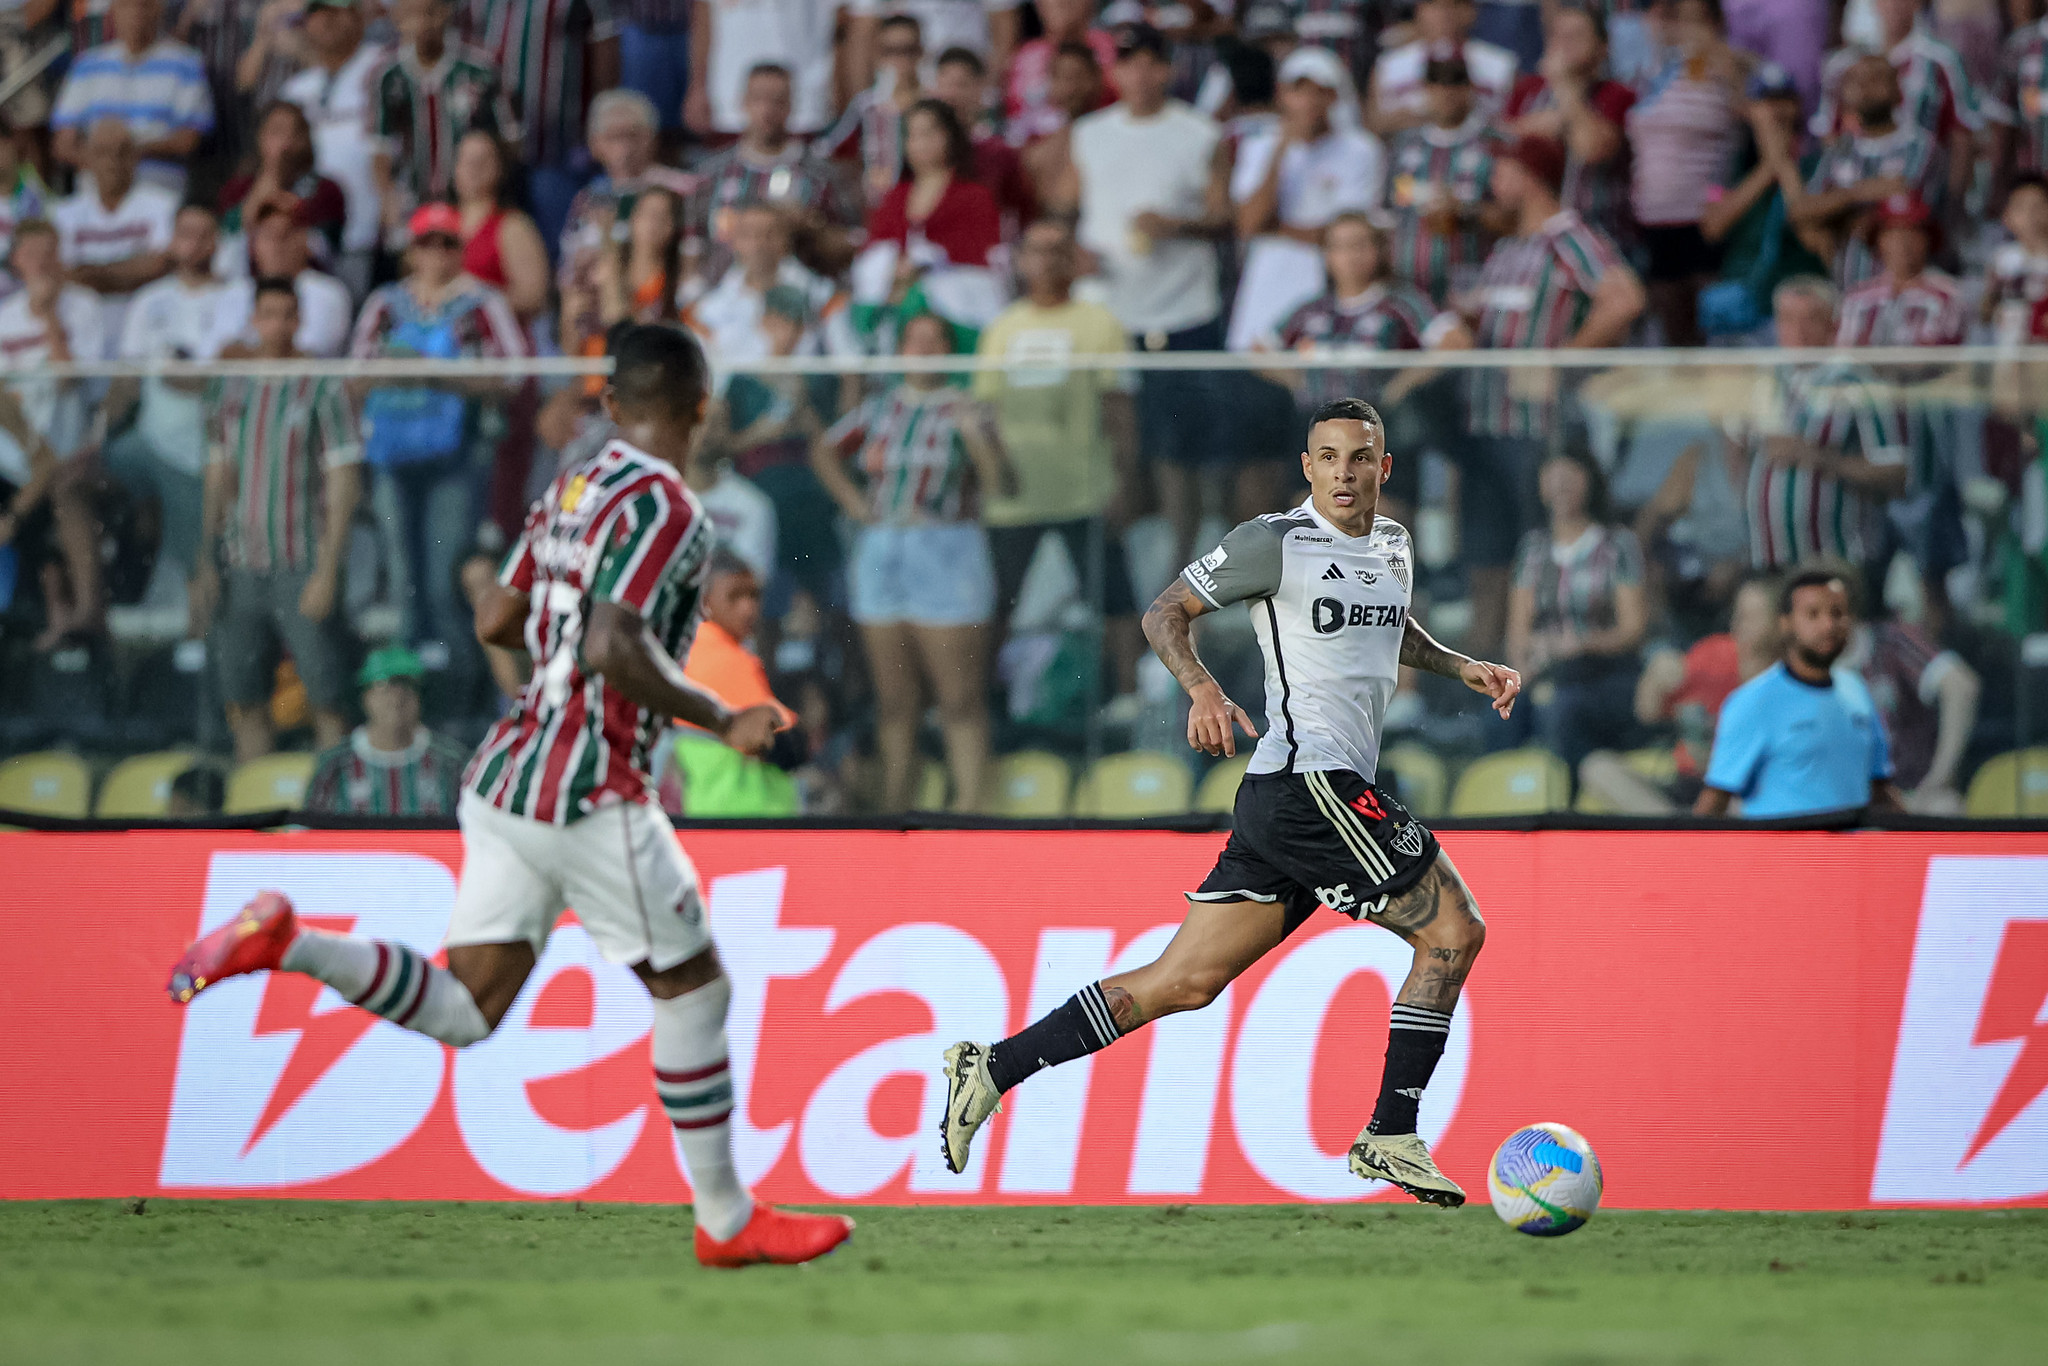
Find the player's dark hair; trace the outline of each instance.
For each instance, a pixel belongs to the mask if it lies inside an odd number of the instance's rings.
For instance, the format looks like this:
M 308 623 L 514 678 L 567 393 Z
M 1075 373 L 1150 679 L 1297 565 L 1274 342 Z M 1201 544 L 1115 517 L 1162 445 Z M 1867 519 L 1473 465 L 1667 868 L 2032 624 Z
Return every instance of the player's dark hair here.
M 663 408 L 672 413 L 692 412 L 708 392 L 708 366 L 701 347 L 693 335 L 678 326 L 655 323 L 616 328 L 608 335 L 608 349 L 615 363 L 610 385 L 615 401 L 623 409 Z
M 296 286 L 293 280 L 279 276 L 266 276 L 257 280 L 254 285 L 252 301 L 259 300 L 267 294 L 280 294 L 291 298 L 296 306 L 297 302 Z
M 1309 430 L 1326 421 L 1359 421 L 1376 428 L 1384 429 L 1382 420 L 1373 405 L 1355 396 L 1329 400 L 1317 408 L 1310 416 Z
M 937 58 L 936 68 L 958 65 L 968 67 L 978 79 L 987 76 L 987 66 L 984 60 L 971 49 L 961 46 L 953 46 L 945 49 Z
M 1796 573 L 1786 581 L 1780 594 L 1779 605 L 1780 615 L 1788 615 L 1792 610 L 1795 596 L 1798 591 L 1808 588 L 1841 585 L 1847 592 L 1847 585 L 1841 573 L 1833 568 L 1809 568 Z

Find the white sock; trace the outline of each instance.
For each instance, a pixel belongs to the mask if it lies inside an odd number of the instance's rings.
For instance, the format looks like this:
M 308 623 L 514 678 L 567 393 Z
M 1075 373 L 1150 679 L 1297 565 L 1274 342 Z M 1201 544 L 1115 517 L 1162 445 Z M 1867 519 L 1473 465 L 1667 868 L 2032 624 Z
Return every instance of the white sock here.
M 328 985 L 353 1004 L 450 1046 L 463 1047 L 485 1038 L 491 1030 L 466 987 L 452 975 L 405 945 L 303 928 L 282 957 L 283 969 L 308 975 Z
M 657 1092 L 676 1132 L 693 1192 L 696 1222 L 712 1237 L 724 1242 L 745 1227 L 753 1212 L 753 1199 L 739 1178 L 732 1153 L 730 1115 L 735 1100 L 727 1063 L 725 1020 L 731 992 L 728 980 L 722 975 L 713 982 L 672 1000 L 655 1000 L 651 1050 Z

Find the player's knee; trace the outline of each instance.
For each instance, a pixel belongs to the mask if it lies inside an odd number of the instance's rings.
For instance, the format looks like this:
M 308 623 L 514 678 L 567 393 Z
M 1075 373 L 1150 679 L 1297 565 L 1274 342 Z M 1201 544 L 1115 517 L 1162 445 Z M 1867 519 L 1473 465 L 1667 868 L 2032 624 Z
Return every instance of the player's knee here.
M 1175 1013 L 1202 1009 L 1212 1004 L 1229 984 L 1231 975 L 1219 969 L 1197 968 L 1173 974 L 1167 981 L 1157 1014 Z
M 1444 946 L 1452 949 L 1468 961 L 1476 956 L 1483 946 L 1486 936 L 1485 923 L 1475 914 L 1460 918 L 1458 923 L 1446 927 Z

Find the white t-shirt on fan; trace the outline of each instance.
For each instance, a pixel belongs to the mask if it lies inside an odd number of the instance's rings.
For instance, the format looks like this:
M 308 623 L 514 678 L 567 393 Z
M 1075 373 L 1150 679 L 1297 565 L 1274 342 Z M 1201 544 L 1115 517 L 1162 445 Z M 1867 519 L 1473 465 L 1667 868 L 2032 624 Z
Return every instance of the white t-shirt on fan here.
M 209 360 L 216 357 L 223 340 L 218 326 L 232 286 L 215 278 L 193 289 L 173 274 L 143 287 L 132 298 L 117 349 L 118 359 L 137 361 L 176 359 Z M 136 426 L 153 451 L 164 462 L 194 477 L 202 474 L 206 456 L 203 397 L 156 378 L 144 378 Z
M 1195 238 L 1152 239 L 1132 228 L 1134 216 L 1148 210 L 1183 220 L 1203 215 L 1220 128 L 1214 121 L 1178 100 L 1170 100 L 1151 118 L 1136 119 L 1122 103 L 1078 119 L 1072 127 L 1072 156 L 1082 183 L 1078 241 L 1100 259 L 1107 306 L 1127 331 L 1137 335 L 1175 332 L 1216 319 L 1221 307 L 1217 257 L 1213 242 Z
M 789 129 L 803 135 L 826 129 L 833 117 L 834 46 L 837 14 L 844 0 L 712 0 L 712 44 L 708 73 L 708 93 L 715 130 L 732 135 L 745 129 L 743 98 L 747 75 L 756 65 L 773 62 L 791 71 L 793 103 Z
M 117 264 L 145 254 L 167 250 L 172 239 L 179 202 L 178 195 L 159 185 L 137 181 L 117 205 L 107 209 L 97 192 L 86 189 L 53 205 L 51 219 L 58 232 L 61 258 L 67 266 L 97 266 Z M 99 295 L 103 312 L 101 334 L 104 344 L 112 346 L 122 334 L 131 293 Z M 103 355 L 89 357 L 75 353 L 78 360 L 107 358 Z
M 1288 145 L 1281 164 L 1278 201 L 1279 223 L 1289 228 L 1320 229 L 1341 212 L 1370 209 L 1379 202 L 1385 175 L 1385 155 L 1380 141 L 1368 132 L 1335 128 L 1313 143 Z M 1325 272 L 1318 248 L 1274 233 L 1253 238 L 1247 249 L 1228 334 L 1229 349 L 1244 350 L 1277 325 L 1295 306 L 1322 291 Z M 1231 190 L 1233 202 L 1242 203 L 1262 186 L 1283 138 L 1277 127 L 1241 145 L 1233 172 Z

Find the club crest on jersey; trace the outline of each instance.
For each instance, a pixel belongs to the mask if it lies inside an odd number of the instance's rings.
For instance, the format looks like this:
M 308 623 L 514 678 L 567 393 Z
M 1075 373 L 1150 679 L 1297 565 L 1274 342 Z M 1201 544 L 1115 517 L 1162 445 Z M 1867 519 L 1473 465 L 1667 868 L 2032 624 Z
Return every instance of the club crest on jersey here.
M 1419 858 L 1423 851 L 1423 838 L 1422 827 L 1416 822 L 1410 821 L 1396 827 L 1393 839 L 1389 842 L 1395 851 L 1409 858 Z
M 579 473 L 572 478 L 564 489 L 560 504 L 561 510 L 566 513 L 575 513 L 587 489 L 589 479 L 583 474 Z

